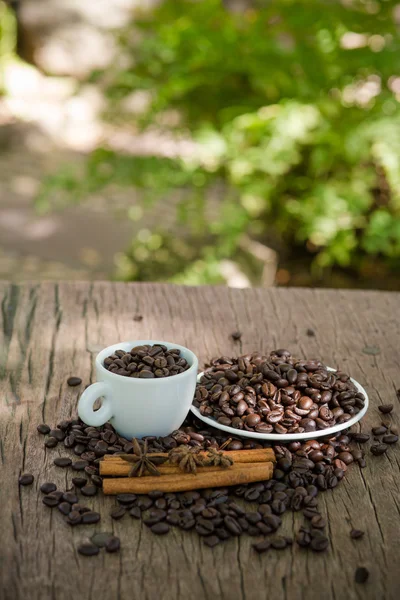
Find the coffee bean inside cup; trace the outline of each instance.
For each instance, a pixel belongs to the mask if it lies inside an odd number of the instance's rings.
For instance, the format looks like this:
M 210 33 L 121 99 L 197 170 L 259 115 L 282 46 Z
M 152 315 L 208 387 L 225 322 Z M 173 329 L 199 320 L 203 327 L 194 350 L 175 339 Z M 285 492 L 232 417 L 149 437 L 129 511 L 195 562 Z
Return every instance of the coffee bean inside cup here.
M 165 345 L 159 344 L 151 345 L 147 344 L 134 347 L 127 352 L 121 349 L 117 350 L 111 355 L 104 360 L 104 367 L 111 372 L 126 377 L 145 379 L 162 378 L 177 375 L 189 369 L 191 365 L 181 355 L 181 351 L 177 348 L 168 349 Z

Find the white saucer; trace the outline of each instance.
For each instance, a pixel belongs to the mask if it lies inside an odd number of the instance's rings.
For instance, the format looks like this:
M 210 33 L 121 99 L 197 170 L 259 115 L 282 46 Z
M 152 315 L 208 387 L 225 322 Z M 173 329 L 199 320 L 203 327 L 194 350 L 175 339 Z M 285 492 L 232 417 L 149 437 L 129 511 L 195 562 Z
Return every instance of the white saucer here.
M 350 427 L 359 421 L 365 414 L 369 405 L 369 398 L 364 388 L 354 379 L 350 378 L 359 392 L 363 393 L 365 397 L 365 403 L 363 409 L 349 420 L 345 422 L 323 430 L 317 430 L 313 432 L 294 433 L 288 434 L 266 433 L 259 433 L 236 429 L 232 427 L 226 426 L 219 423 L 214 419 L 201 415 L 199 410 L 192 403 L 191 410 L 195 416 L 210 426 L 224 431 L 234 436 L 245 437 L 262 440 L 288 442 L 299 440 L 315 439 L 321 437 L 328 437 Z M 204 372 L 200 372 L 197 379 L 199 381 Z M 328 367 L 328 370 L 334 371 L 336 370 Z

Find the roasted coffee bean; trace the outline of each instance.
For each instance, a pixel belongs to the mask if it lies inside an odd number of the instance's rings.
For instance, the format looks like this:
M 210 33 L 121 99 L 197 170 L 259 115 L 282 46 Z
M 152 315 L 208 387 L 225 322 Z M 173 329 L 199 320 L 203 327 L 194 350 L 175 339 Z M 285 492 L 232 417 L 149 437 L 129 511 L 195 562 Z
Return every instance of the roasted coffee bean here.
M 32 474 L 24 473 L 26 474 L 22 474 L 19 478 L 19 485 L 25 486 L 30 485 L 32 484 L 34 480 L 34 476 Z
M 40 488 L 41 492 L 45 494 L 49 494 L 52 492 L 56 491 L 57 487 L 54 483 L 48 482 L 44 483 L 43 483 Z
M 50 432 L 50 436 L 56 439 L 57 441 L 58 442 L 63 441 L 65 437 L 65 433 L 63 430 L 56 428 L 57 429 L 52 429 Z
M 168 350 L 165 346 L 155 345 L 136 346 L 129 353 L 119 349 L 112 355 L 104 360 L 104 367 L 109 370 L 119 375 L 143 378 L 168 377 L 181 373 L 190 368 L 190 366 L 184 358 L 180 356 L 180 349 L 172 349 Z
M 326 520 L 320 515 L 315 515 L 315 516 L 311 518 L 311 523 L 312 527 L 319 529 L 324 529 L 326 526 Z
M 277 537 L 271 541 L 271 544 L 274 549 L 280 549 L 278 550 L 284 549 L 286 548 L 288 544 L 286 539 L 284 537 L 280 536 Z
M 271 540 L 268 538 L 264 538 L 264 540 L 253 545 L 253 548 L 259 553 L 263 553 L 267 551 L 271 546 Z
M 71 505 L 70 506 L 70 511 L 77 511 L 81 514 L 83 514 L 86 512 L 90 512 L 91 509 L 82 505 L 83 504 L 76 503 Z
M 166 519 L 167 522 L 172 525 L 176 525 L 175 526 L 179 524 L 181 518 L 177 512 L 172 512 L 174 513 L 167 514 Z
M 98 491 L 98 487 L 94 485 L 86 485 L 81 488 L 81 493 L 85 496 L 94 496 L 96 495 Z
M 67 378 L 67 384 L 72 387 L 74 387 L 79 385 L 82 383 L 82 379 L 78 377 L 74 376 Z
M 385 404 L 383 405 L 379 405 L 378 408 L 380 412 L 384 414 L 388 414 L 392 412 L 393 408 L 393 404 Z
M 150 529 L 153 533 L 159 535 L 163 535 L 168 533 L 170 529 L 168 523 L 164 522 L 159 522 L 155 524 L 150 528 Z
M 45 446 L 49 448 L 53 448 L 57 446 L 58 442 L 59 441 L 55 438 L 51 436 L 45 441 Z
M 195 405 L 200 407 L 202 414 L 213 417 L 221 424 L 240 429 L 247 429 L 262 433 L 274 431 L 280 434 L 328 429 L 336 423 L 345 423 L 354 414 L 364 406 L 364 395 L 358 392 L 349 377 L 340 371 L 328 373 L 326 367 L 317 360 L 299 361 L 293 358 L 290 353 L 281 356 L 274 350 L 268 357 L 257 353 L 250 354 L 234 359 L 223 357 L 212 360 L 210 366 L 197 385 Z M 323 457 L 315 452 L 313 460 L 320 461 Z M 275 477 L 283 479 L 282 473 L 275 472 Z
M 316 552 L 324 551 L 328 548 L 329 544 L 329 539 L 325 536 L 317 536 L 319 537 L 314 537 L 311 539 L 310 546 L 313 551 L 318 551 Z
M 196 531 L 198 534 L 202 536 L 206 536 L 212 534 L 214 530 L 214 525 L 212 521 L 207 519 L 201 518 L 199 518 L 195 526 Z
M 383 425 L 380 426 L 372 428 L 372 431 L 373 435 L 378 436 L 385 434 L 387 431 L 387 427 Z
M 64 492 L 62 496 L 63 500 L 63 501 L 68 502 L 71 504 L 77 503 L 78 502 L 78 498 L 74 493 L 70 492 Z
M 54 507 L 58 505 L 60 501 L 58 497 L 50 494 L 48 494 L 43 497 L 42 501 L 45 505 L 50 507 Z
M 220 538 L 216 535 L 211 535 L 203 538 L 203 543 L 209 547 L 213 548 L 214 547 L 220 543 Z
M 126 511 L 125 507 L 121 506 L 117 506 L 112 509 L 110 513 L 111 518 L 115 520 L 119 520 L 120 519 L 125 515 Z
M 56 466 L 63 467 L 67 467 L 71 465 L 72 464 L 72 460 L 68 457 L 59 457 L 55 459 L 54 458 L 54 463 Z
M 113 536 L 109 538 L 105 544 L 105 548 L 106 552 L 113 553 L 114 553 L 120 550 L 120 540 L 117 536 Z
M 82 515 L 82 521 L 81 519 L 82 524 L 94 524 L 99 522 L 100 520 L 100 514 L 94 511 L 88 511 L 83 514 Z
M 227 530 L 233 535 L 237 536 L 241 535 L 242 531 L 242 530 L 237 520 L 232 517 L 228 515 L 224 517 L 224 524 Z
M 135 494 L 129 493 L 121 493 L 123 494 L 119 494 L 115 497 L 118 503 L 123 505 L 127 505 L 131 504 L 136 501 L 137 497 Z M 149 508 L 151 505 L 150 503 Z
M 66 519 L 66 521 L 69 525 L 74 526 L 80 524 L 82 520 L 82 515 L 77 511 L 71 511 L 68 515 Z
M 89 466 L 88 462 L 84 460 L 78 460 L 72 463 L 72 469 L 76 471 L 80 471 L 85 470 L 85 468 Z
M 41 424 L 37 426 L 37 431 L 43 435 L 45 435 L 49 433 L 50 431 L 50 427 L 46 424 Z
M 370 435 L 365 433 L 353 433 L 352 436 L 352 438 L 355 442 L 360 443 L 365 443 L 370 439 Z
M 67 516 L 71 511 L 71 505 L 67 502 L 64 501 L 64 502 L 59 503 L 57 507 L 60 512 L 64 515 Z
M 88 482 L 89 481 L 85 478 L 75 477 L 76 478 L 72 478 L 72 482 L 76 487 L 81 488 L 87 484 Z
M 361 584 L 365 583 L 368 579 L 369 577 L 369 570 L 364 567 L 357 567 L 354 577 L 355 578 L 355 582 Z
M 153 502 L 148 496 L 140 496 L 137 501 L 137 505 L 142 511 L 147 510 L 152 506 Z
M 351 538 L 354 539 L 359 539 L 363 537 L 364 535 L 364 531 L 356 529 L 352 529 L 350 533 Z
M 135 506 L 134 507 L 130 509 L 129 513 L 131 517 L 138 519 L 142 518 L 141 517 L 141 511 L 139 507 Z
M 400 436 L 392 434 L 388 434 L 383 436 L 382 441 L 385 444 L 392 444 L 397 443 L 399 437 Z
M 94 544 L 87 542 L 86 542 L 78 546 L 78 551 L 81 555 L 86 556 L 93 556 L 99 554 L 99 547 Z
M 296 541 L 298 545 L 302 547 L 306 547 L 310 545 L 311 541 L 311 536 L 309 532 L 307 531 L 301 531 L 297 534 L 296 539 Z
M 382 455 L 387 451 L 388 447 L 387 445 L 383 443 L 381 443 L 371 446 L 371 453 L 376 456 L 378 456 Z

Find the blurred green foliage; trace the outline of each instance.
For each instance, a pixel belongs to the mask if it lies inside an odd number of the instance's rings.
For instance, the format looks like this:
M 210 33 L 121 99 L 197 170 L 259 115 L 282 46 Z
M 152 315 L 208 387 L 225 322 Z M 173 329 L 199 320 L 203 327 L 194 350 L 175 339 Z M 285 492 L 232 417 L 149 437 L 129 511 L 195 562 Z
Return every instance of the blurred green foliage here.
M 301 247 L 313 256 L 314 273 L 333 266 L 350 267 L 359 271 L 371 260 L 380 259 L 389 270 L 400 266 L 400 114 L 399 33 L 400 13 L 396 2 L 369 0 L 330 1 L 282 0 L 254 3 L 242 13 L 230 12 L 220 0 L 166 0 L 152 12 L 144 14 L 118 36 L 122 60 L 105 73 L 93 73 L 93 80 L 103 86 L 109 102 L 107 117 L 125 123 L 139 118 L 126 110 L 126 100 L 133 92 L 147 90 L 151 101 L 140 117 L 142 127 L 155 124 L 164 127 L 172 110 L 180 115 L 177 128 L 190 133 L 199 145 L 199 153 L 189 159 L 133 158 L 100 149 L 90 157 L 83 178 L 72 183 L 75 193 L 85 194 L 111 183 L 141 186 L 151 202 L 180 187 L 189 191 L 177 207 L 177 232 L 165 231 L 160 227 L 142 240 L 136 238 L 121 264 L 120 277 L 139 279 L 167 279 L 195 283 L 220 281 L 218 265 L 223 258 L 236 259 L 238 242 L 243 234 L 269 245 L 277 240 L 295 252 Z M 206 199 L 214 184 L 224 182 L 217 206 L 209 213 Z M 49 182 L 40 199 L 44 205 L 57 182 Z

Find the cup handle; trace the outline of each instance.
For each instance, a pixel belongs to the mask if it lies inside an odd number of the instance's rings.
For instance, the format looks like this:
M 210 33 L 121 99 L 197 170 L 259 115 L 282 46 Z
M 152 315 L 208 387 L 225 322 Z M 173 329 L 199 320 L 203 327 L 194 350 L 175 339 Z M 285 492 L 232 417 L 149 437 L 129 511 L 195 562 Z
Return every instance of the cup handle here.
M 113 415 L 112 404 L 112 394 L 109 385 L 104 382 L 98 382 L 91 385 L 85 390 L 80 398 L 78 405 L 78 414 L 82 421 L 90 426 L 100 426 L 106 423 Z M 97 411 L 93 411 L 93 403 L 101 396 L 105 397 L 104 398 L 102 405 Z

